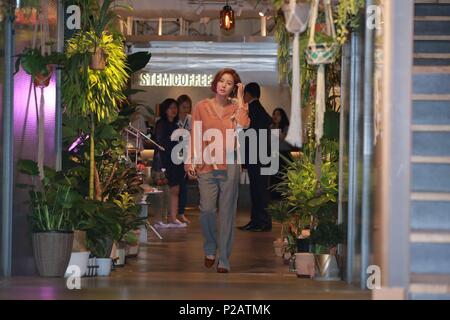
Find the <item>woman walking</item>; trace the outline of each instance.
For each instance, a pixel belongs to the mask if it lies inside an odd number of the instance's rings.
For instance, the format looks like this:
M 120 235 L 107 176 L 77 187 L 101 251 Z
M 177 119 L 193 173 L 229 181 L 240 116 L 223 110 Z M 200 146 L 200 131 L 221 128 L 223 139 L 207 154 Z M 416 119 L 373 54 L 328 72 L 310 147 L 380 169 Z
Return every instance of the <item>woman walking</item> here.
M 213 98 L 204 99 L 197 104 L 193 113 L 193 128 L 191 132 L 191 148 L 190 161 L 186 162 L 185 169 L 191 179 L 197 177 L 200 194 L 200 218 L 202 233 L 204 237 L 205 266 L 211 268 L 217 260 L 217 273 L 227 273 L 230 269 L 229 260 L 231 253 L 234 231 L 234 225 L 236 213 L 240 172 L 240 164 L 236 163 L 238 151 L 235 134 L 231 139 L 227 131 L 236 133 L 239 128 L 247 128 L 250 123 L 248 115 L 248 105 L 243 102 L 244 89 L 239 76 L 235 70 L 226 68 L 219 71 L 214 78 L 211 85 L 211 89 L 215 94 Z M 223 139 L 222 144 L 216 143 L 217 137 L 213 139 L 204 139 L 204 133 L 208 130 L 221 133 Z M 217 208 L 219 219 L 219 235 L 217 236 L 216 218 Z M 206 147 L 213 142 L 222 149 L 216 148 Z M 233 161 L 229 161 L 231 156 Z
M 184 169 L 182 164 L 176 164 L 171 160 L 172 149 L 177 145 L 178 141 L 171 141 L 171 135 L 178 127 L 178 105 L 176 100 L 169 98 L 163 101 L 160 105 L 160 113 L 161 117 L 156 124 L 155 131 L 156 140 L 166 151 L 159 151 L 159 149 L 155 155 L 156 161 L 160 161 L 160 165 L 162 169 L 165 169 L 165 174 L 168 181 L 170 195 L 168 221 L 168 227 L 178 228 L 188 226 L 177 219 L 179 196 L 179 189 L 185 175 Z

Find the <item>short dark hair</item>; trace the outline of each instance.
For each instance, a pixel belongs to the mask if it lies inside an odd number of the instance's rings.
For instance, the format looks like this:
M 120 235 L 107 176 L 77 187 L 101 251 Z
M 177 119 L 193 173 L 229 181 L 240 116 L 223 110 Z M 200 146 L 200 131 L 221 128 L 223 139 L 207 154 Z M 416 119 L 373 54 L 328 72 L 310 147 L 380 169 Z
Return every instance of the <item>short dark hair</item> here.
M 260 87 L 256 82 L 252 82 L 250 83 L 249 83 L 245 86 L 244 93 L 248 93 L 254 98 L 260 99 Z
M 177 107 L 178 109 L 178 104 L 176 100 L 172 98 L 166 98 L 159 106 L 159 114 L 161 119 L 165 121 L 168 121 L 167 115 L 167 111 L 172 104 L 175 104 Z M 176 118 L 175 121 L 177 121 Z
M 217 89 L 217 84 L 220 80 L 224 74 L 230 74 L 233 78 L 234 82 L 234 86 L 235 85 L 242 82 L 238 74 L 234 69 L 229 68 L 225 68 L 220 70 L 219 70 L 216 74 L 211 84 L 211 89 L 215 94 Z M 237 92 L 233 91 L 230 96 L 235 97 Z

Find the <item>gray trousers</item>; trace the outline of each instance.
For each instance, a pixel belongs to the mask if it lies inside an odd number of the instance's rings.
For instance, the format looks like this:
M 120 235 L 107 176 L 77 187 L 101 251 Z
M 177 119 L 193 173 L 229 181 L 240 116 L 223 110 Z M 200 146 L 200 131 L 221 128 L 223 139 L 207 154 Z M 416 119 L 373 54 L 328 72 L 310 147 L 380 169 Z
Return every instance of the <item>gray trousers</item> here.
M 216 170 L 211 172 L 199 174 L 198 179 L 198 183 L 200 195 L 200 220 L 202 232 L 205 240 L 204 245 L 205 255 L 216 255 L 217 248 L 219 252 L 219 267 L 230 269 L 229 258 L 230 258 L 234 233 L 234 225 L 236 214 L 240 176 L 240 165 L 234 164 L 228 164 L 226 170 Z M 219 233 L 217 242 L 217 203 L 219 211 Z

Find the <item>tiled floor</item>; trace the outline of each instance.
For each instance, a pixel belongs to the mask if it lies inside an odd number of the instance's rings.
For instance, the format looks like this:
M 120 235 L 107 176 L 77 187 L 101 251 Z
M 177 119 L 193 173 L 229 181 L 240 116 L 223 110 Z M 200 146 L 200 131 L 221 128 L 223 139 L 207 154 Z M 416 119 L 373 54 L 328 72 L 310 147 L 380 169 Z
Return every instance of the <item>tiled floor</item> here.
M 188 215 L 192 222 L 187 230 L 163 230 L 164 240 L 159 241 L 153 234 L 149 234 L 149 245 L 143 245 L 137 258 L 128 259 L 126 266 L 115 270 L 110 277 L 83 278 L 81 282 L 81 290 L 67 290 L 65 279 L 50 279 L 35 277 L 16 277 L 0 280 L 0 299 L 177 299 L 275 299 L 369 299 L 371 294 L 348 285 L 344 282 L 322 282 L 297 278 L 295 274 L 289 272 L 287 267 L 273 252 L 272 242 L 280 228 L 275 225 L 273 232 L 259 233 L 244 232 L 236 229 L 233 253 L 231 264 L 232 269 L 230 274 L 217 274 L 214 268 L 210 269 L 203 268 L 202 239 L 199 226 L 197 211 L 190 211 Z M 242 212 L 238 216 L 238 225 L 246 224 L 249 213 Z

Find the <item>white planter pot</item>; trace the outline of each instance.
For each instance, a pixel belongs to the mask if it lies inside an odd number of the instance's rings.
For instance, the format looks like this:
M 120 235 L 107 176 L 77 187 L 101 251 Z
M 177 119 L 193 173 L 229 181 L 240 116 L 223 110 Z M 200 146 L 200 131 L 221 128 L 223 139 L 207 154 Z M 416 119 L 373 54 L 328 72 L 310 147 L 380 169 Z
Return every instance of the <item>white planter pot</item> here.
M 96 262 L 98 266 L 97 272 L 97 276 L 109 276 L 111 271 L 112 262 L 111 258 L 98 258 L 97 257 Z
M 117 254 L 118 258 L 115 264 L 117 266 L 121 266 L 125 265 L 126 255 L 126 249 L 124 248 L 118 248 L 117 250 Z
M 89 257 L 90 256 L 90 252 L 88 251 L 86 252 L 72 252 L 70 258 L 70 259 L 67 270 L 66 269 L 65 277 L 68 277 L 73 274 L 74 270 L 73 271 L 74 266 L 79 268 L 80 272 L 80 276 L 82 277 L 86 275 Z
M 296 253 L 295 255 L 296 273 L 298 277 L 305 278 L 313 278 L 315 274 L 315 267 L 314 254 L 310 253 Z
M 138 255 L 139 251 L 139 245 L 135 245 L 133 246 L 127 245 L 127 250 L 126 255 L 130 257 L 136 257 Z

